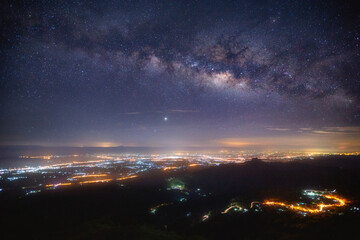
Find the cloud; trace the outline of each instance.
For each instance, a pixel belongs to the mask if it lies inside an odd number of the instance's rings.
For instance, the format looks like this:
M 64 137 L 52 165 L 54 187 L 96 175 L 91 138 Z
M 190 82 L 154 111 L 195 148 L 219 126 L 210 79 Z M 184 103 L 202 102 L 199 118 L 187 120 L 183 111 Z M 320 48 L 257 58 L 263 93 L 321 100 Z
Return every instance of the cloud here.
M 311 131 L 313 129 L 311 128 L 299 128 L 299 130 L 306 131 Z
M 276 131 L 289 131 L 292 129 L 286 128 L 266 128 L 267 130 Z
M 316 130 L 311 132 L 314 132 L 312 133 L 319 134 L 345 134 L 343 132 L 339 132 L 329 131 L 320 130 Z
M 331 131 L 343 132 L 350 133 L 360 133 L 360 127 L 358 126 L 342 126 L 340 127 L 324 127 L 324 129 Z
M 329 134 L 348 135 L 360 135 L 360 127 L 356 126 L 342 126 L 340 127 L 324 127 L 320 129 L 322 130 L 316 130 L 312 131 L 312 133 L 319 134 Z

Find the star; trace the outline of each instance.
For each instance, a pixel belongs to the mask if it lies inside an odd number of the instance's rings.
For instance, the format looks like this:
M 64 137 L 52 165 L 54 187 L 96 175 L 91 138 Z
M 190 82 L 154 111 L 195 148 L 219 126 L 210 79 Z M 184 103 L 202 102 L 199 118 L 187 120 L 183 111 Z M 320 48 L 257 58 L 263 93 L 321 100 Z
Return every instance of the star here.
M 347 1 L 345 9 L 352 9 L 354 14 L 343 14 L 343 0 L 333 5 L 308 1 L 299 7 L 292 4 L 268 3 L 264 0 L 256 1 L 244 0 L 245 5 L 230 1 L 213 1 L 209 5 L 201 1 L 173 6 L 152 1 L 147 4 L 139 4 L 132 1 L 113 1 L 102 3 L 90 0 L 91 4 L 80 4 L 76 1 L 54 5 L 50 3 L 25 5 L 2 4 L 5 14 L 3 22 L 7 25 L 1 36 L 6 40 L 1 42 L 3 68 L 0 68 L 0 112 L 4 114 L 0 118 L 0 144 L 81 145 L 111 140 L 122 145 L 142 145 L 151 142 L 161 145 L 176 145 L 179 139 L 189 144 L 207 144 L 220 138 L 269 136 L 276 133 L 261 130 L 265 127 L 292 129 L 306 127 L 321 131 L 330 126 L 360 127 L 360 96 L 359 71 L 360 58 L 357 8 Z M 290 131 L 283 131 L 282 136 L 294 134 Z M 162 134 L 148 134 L 155 129 Z M 341 135 L 334 133 L 334 141 Z M 35 15 L 43 16 L 40 21 Z

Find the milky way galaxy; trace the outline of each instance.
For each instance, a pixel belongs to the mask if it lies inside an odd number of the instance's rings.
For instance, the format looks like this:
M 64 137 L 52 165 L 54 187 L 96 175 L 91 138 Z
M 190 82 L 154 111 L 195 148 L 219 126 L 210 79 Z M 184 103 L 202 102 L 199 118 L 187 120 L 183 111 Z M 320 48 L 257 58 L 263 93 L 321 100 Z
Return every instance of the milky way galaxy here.
M 72 146 L 149 146 L 182 147 L 190 146 L 256 148 L 349 151 L 360 150 L 360 11 L 353 1 L 318 1 L 314 0 L 292 1 L 64 1 L 6 1 L 1 3 L 0 144 Z

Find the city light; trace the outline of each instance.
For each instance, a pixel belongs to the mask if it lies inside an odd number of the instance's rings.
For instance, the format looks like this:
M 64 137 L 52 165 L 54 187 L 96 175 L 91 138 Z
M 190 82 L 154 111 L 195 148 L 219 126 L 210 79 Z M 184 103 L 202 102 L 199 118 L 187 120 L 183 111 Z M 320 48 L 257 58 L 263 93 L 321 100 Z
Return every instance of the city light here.
M 109 175 L 107 174 L 90 174 L 88 175 L 81 175 L 72 177 L 72 179 L 84 178 L 99 177 L 105 177 Z
M 138 177 L 138 175 L 132 175 L 130 176 L 117 178 L 117 180 L 121 181 L 122 180 L 130 179 Z
M 236 210 L 234 211 L 241 210 L 242 210 L 242 207 L 240 205 L 236 204 L 230 206 L 222 212 L 220 213 L 225 214 L 227 213 L 232 209 Z
M 333 200 L 334 204 L 325 204 L 321 202 L 322 203 L 312 204 L 314 205 L 309 207 L 303 206 L 299 206 L 299 204 L 290 204 L 283 202 L 270 201 L 266 201 L 262 204 L 269 206 L 278 206 L 287 208 L 291 210 L 303 212 L 314 213 L 322 213 L 326 209 L 345 206 L 348 201 L 344 198 L 342 198 L 333 194 L 328 194 L 327 191 L 318 191 L 306 190 L 305 189 L 304 194 L 310 196 L 316 196 L 321 197 L 327 199 Z
M 187 166 L 192 167 L 200 166 L 200 164 L 197 164 L 193 163 L 195 164 L 190 164 Z
M 97 180 L 93 180 L 80 182 L 79 184 L 84 184 L 99 183 L 103 183 L 108 182 L 114 180 L 112 179 L 101 179 Z
M 165 167 L 161 169 L 165 171 L 177 169 L 177 167 Z
M 203 222 L 208 220 L 210 217 L 211 213 L 210 210 L 207 214 L 203 215 L 201 219 Z
M 157 212 L 159 208 L 171 205 L 174 203 L 171 202 L 169 203 L 163 203 L 151 208 L 150 209 L 150 213 L 155 214 L 157 213 L 155 212 Z
M 48 187 L 52 187 L 65 186 L 69 186 L 73 184 L 71 183 L 59 183 L 57 184 L 49 184 L 45 186 Z

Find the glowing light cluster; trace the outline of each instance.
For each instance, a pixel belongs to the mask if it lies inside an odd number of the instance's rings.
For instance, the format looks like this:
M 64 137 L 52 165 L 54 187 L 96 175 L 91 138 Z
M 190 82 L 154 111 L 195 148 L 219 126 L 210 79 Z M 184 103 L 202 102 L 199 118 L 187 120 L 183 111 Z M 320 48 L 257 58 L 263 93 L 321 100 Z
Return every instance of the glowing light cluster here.
M 230 206 L 222 212 L 220 213 L 224 214 L 228 213 L 231 209 L 238 210 L 242 210 L 242 207 L 241 206 L 237 204 L 234 204 Z
M 57 184 L 49 184 L 44 186 L 49 187 L 53 187 L 64 186 L 68 186 L 73 184 L 71 183 L 59 183 Z
M 150 212 L 153 214 L 156 214 L 157 210 L 161 207 L 168 206 L 174 204 L 171 202 L 169 203 L 163 203 L 156 206 L 152 208 L 150 208 Z
M 97 179 L 99 180 L 95 180 L 83 181 L 78 184 L 84 184 L 99 183 L 103 183 L 108 182 L 114 180 L 112 179 Z
M 73 176 L 72 179 L 84 178 L 99 177 L 105 177 L 109 175 L 105 174 L 90 174 L 88 175 L 83 175 Z
M 190 164 L 187 166 L 192 167 L 200 166 L 200 164 Z
M 129 179 L 136 178 L 139 176 L 137 175 L 133 175 L 129 176 L 117 178 L 117 180 L 120 180 L 118 181 Z
M 335 202 L 332 204 L 327 204 L 321 203 L 314 205 L 317 207 L 312 207 L 300 206 L 292 204 L 288 204 L 283 202 L 270 201 L 266 201 L 262 204 L 272 206 L 279 206 L 287 208 L 292 210 L 297 211 L 312 213 L 320 213 L 324 211 L 325 209 L 339 207 L 345 206 L 348 201 L 345 199 L 340 197 L 333 194 L 326 194 L 323 192 L 318 191 L 314 192 L 310 191 L 305 191 L 306 194 L 310 196 L 320 196 L 327 199 L 333 200 Z
M 162 168 L 163 171 L 165 171 L 177 169 L 177 167 L 166 167 Z
M 203 215 L 201 219 L 203 222 L 208 220 L 210 217 L 211 213 L 210 210 L 207 214 Z

